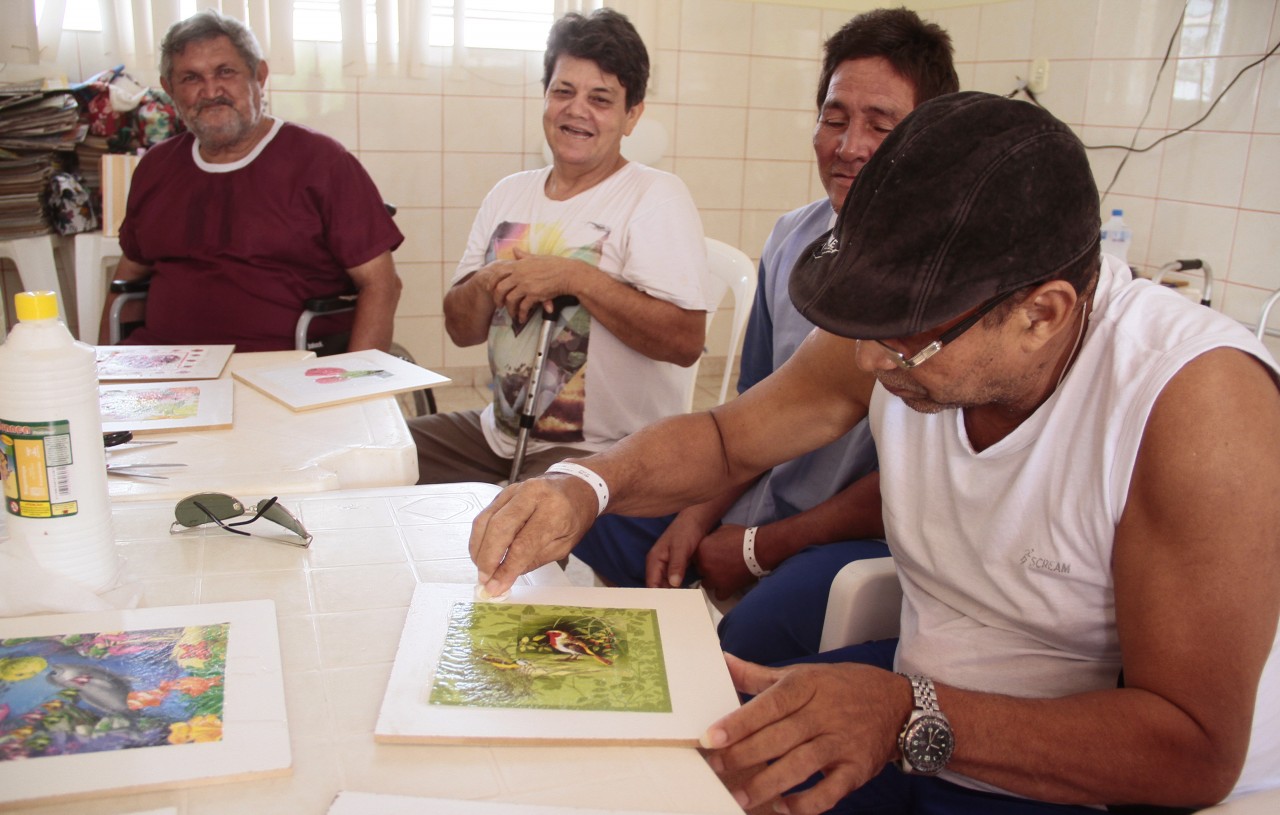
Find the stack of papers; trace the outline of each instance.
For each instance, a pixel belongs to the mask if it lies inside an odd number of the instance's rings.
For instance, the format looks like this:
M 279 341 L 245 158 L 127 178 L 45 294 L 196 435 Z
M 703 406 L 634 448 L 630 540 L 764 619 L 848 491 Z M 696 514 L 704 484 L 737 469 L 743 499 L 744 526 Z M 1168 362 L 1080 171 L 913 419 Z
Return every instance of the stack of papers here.
M 8 159 L 0 158 L 0 239 L 13 239 L 49 233 L 50 228 L 44 216 L 42 203 L 46 188 L 54 170 L 51 154 L 45 153 Z
M 86 133 L 88 128 L 79 123 L 79 107 L 73 96 L 66 91 L 33 94 L 9 91 L 0 86 L 0 148 L 15 151 L 72 151 L 83 136 L 82 127 Z
M 0 239 L 12 239 L 46 234 L 52 231 L 44 213 L 44 203 L 50 178 L 57 168 L 59 155 L 68 156 L 87 129 L 80 121 L 78 102 L 66 89 L 46 90 L 41 81 L 0 85 Z
M 102 175 L 101 171 L 102 157 L 110 152 L 106 138 L 101 136 L 88 135 L 75 148 L 81 180 L 95 201 L 101 203 L 102 183 Z

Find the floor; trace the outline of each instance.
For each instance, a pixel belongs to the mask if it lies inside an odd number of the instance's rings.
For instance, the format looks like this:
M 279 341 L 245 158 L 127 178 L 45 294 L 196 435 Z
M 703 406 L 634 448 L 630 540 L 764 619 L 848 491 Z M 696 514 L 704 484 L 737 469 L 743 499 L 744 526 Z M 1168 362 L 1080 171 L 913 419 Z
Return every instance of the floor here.
M 491 401 L 491 394 L 488 383 L 473 385 L 468 383 L 434 387 L 433 391 L 439 412 L 480 409 Z M 723 359 L 708 358 L 700 365 L 693 405 L 694 410 L 707 410 L 717 403 L 723 376 Z M 736 363 L 728 392 L 730 398 L 736 394 L 737 367 Z

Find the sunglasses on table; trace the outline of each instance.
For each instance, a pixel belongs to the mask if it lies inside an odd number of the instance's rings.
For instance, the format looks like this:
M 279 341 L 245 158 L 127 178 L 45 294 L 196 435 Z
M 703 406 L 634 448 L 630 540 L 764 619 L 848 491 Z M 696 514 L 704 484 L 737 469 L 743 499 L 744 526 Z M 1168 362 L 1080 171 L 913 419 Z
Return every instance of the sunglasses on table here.
M 296 517 L 278 502 L 278 497 L 265 498 L 258 502 L 253 515 L 247 519 L 228 522 L 232 519 L 242 517 L 247 514 L 244 504 L 234 497 L 220 493 L 200 493 L 182 498 L 175 506 L 175 522 L 171 525 L 170 533 L 174 534 L 211 523 L 231 533 L 248 536 L 252 533 L 235 528 L 248 525 L 262 518 L 282 527 L 300 538 L 301 543 L 267 536 L 274 540 L 302 547 L 308 547 L 314 538 Z

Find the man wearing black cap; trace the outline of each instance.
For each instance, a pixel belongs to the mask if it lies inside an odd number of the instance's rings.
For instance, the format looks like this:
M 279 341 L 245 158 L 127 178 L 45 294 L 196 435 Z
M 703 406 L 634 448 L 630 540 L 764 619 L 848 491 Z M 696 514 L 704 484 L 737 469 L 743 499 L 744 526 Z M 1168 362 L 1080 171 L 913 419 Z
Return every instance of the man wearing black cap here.
M 868 414 L 880 457 L 884 522 L 904 593 L 900 637 L 889 661 L 876 646 L 854 646 L 821 663 L 770 669 L 728 658 L 736 686 L 756 698 L 709 728 L 704 738 L 713 768 L 736 772 L 770 763 L 733 791 L 744 807 L 763 805 L 820 771 L 821 781 L 781 802 L 788 812 L 1081 813 L 1112 804 L 1192 809 L 1280 784 L 1280 661 L 1275 644 L 1280 607 L 1280 401 L 1275 360 L 1242 325 L 1141 279 L 1098 250 L 1098 197 L 1083 147 L 1066 126 L 1035 106 L 978 93 L 960 93 L 924 103 L 893 132 L 856 180 L 831 236 L 815 243 L 792 275 L 792 299 L 820 327 L 782 370 L 727 406 L 654 425 L 603 455 L 581 460 L 584 477 L 558 475 L 509 488 L 477 519 L 471 554 L 490 593 L 504 590 L 519 572 L 561 556 L 602 509 L 633 514 L 663 511 L 816 446 Z

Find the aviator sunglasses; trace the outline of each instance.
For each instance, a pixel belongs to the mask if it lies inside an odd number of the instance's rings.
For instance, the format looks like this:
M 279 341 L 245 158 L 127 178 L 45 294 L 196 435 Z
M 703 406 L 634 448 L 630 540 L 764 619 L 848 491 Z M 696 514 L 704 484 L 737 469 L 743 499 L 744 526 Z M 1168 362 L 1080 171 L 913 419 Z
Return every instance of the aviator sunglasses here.
M 245 505 L 239 500 L 223 493 L 200 493 L 182 498 L 175 506 L 175 520 L 170 529 L 171 534 L 212 523 L 229 532 L 240 535 L 251 536 L 250 532 L 234 528 L 252 523 L 261 518 L 277 524 L 300 538 L 301 543 L 272 537 L 270 539 L 303 547 L 309 546 L 313 539 L 298 519 L 278 502 L 278 497 L 265 498 L 258 502 L 253 515 L 247 519 L 228 523 L 228 519 L 239 518 L 246 514 Z

